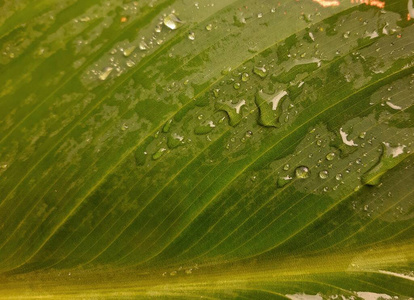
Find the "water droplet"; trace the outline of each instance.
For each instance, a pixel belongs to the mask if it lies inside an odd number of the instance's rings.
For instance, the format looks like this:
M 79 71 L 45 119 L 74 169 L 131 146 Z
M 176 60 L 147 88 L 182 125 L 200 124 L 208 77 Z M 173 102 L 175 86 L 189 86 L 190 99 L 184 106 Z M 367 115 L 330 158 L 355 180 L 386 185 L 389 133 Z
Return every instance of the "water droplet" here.
M 155 152 L 152 156 L 153 160 L 157 160 L 162 157 L 167 149 L 165 148 L 160 148 L 159 150 Z
M 284 177 L 279 177 L 277 181 L 277 186 L 281 188 L 283 187 L 290 182 L 293 178 L 290 176 L 286 176 Z
M 331 152 L 326 155 L 326 160 L 331 161 L 335 158 L 335 153 L 333 152 Z
M 172 30 L 174 30 L 181 26 L 183 22 L 173 13 L 170 14 L 164 18 L 163 22 L 165 26 L 166 26 Z
M 324 170 L 319 172 L 319 177 L 322 179 L 326 179 L 328 177 L 329 173 L 327 170 Z
M 287 171 L 288 169 L 289 171 L 290 165 L 289 164 L 285 164 L 283 168 L 283 170 Z
M 343 177 L 341 173 L 338 173 L 335 177 L 335 179 L 339 181 L 340 180 L 342 180 L 342 176 Z
M 366 135 L 366 132 L 362 132 L 359 134 L 359 138 L 361 139 L 364 139 Z
M 240 89 L 241 85 L 241 84 L 237 82 L 235 83 L 234 83 L 233 87 L 235 87 L 233 88 L 237 90 Z
M 262 18 L 263 16 L 263 14 L 262 13 L 258 13 L 257 16 L 258 18 Z
M 213 94 L 215 98 L 218 98 L 220 90 L 218 89 L 213 89 Z
M 225 102 L 219 101 L 215 103 L 215 107 L 217 110 L 221 110 L 226 112 L 229 118 L 229 123 L 231 126 L 235 126 L 242 120 L 241 111 L 241 107 L 245 105 L 246 101 L 245 100 L 241 100 L 236 104 L 234 104 L 230 101 Z
M 253 182 L 255 182 L 257 178 L 257 177 L 258 176 L 255 175 L 251 176 L 250 180 Z
M 131 46 L 123 50 L 123 54 L 126 58 L 127 57 L 132 54 L 132 53 L 136 48 L 135 46 Z
M 113 68 L 111 67 L 106 67 L 101 73 L 99 76 L 99 79 L 103 81 L 106 80 L 113 70 Z
M 404 159 L 409 154 L 404 152 L 405 145 L 399 145 L 395 147 L 391 147 L 389 143 L 382 143 L 382 153 L 380 158 L 377 164 L 375 165 L 362 176 L 361 181 L 363 184 L 372 185 L 379 185 L 382 175 L 387 171 L 391 169 Z
M 249 80 L 249 74 L 247 73 L 242 73 L 241 78 L 242 81 L 245 82 Z
M 343 143 L 348 146 L 358 146 L 358 144 L 354 143 L 354 141 L 353 140 L 349 140 L 347 139 L 348 135 L 347 133 L 342 130 L 342 126 L 340 129 L 340 133 L 342 140 Z
M 179 146 L 184 145 L 184 137 L 179 135 L 175 133 L 171 134 L 173 135 L 168 136 L 167 141 L 167 146 L 171 149 L 177 148 Z
M 276 9 L 275 8 L 271 8 L 270 12 L 271 10 L 271 13 L 275 13 L 276 11 Z
M 322 144 L 322 140 L 318 139 L 320 140 L 317 140 L 316 144 L 317 146 L 321 146 Z
M 174 276 L 177 275 L 177 271 L 172 271 L 170 274 L 170 276 Z
M 355 163 L 356 161 L 356 164 L 361 164 L 362 162 L 361 158 L 357 158 L 359 159 L 356 159 Z
M 212 24 L 209 24 L 205 27 L 207 31 L 211 31 L 213 27 Z
M 295 169 L 295 174 L 297 178 L 303 179 L 308 178 L 310 174 L 310 170 L 305 166 L 300 166 Z
M 195 33 L 193 32 L 189 32 L 188 37 L 189 40 L 195 40 Z
M 162 30 L 162 26 L 159 24 L 158 23 L 155 27 L 155 31 L 156 33 L 160 33 Z
M 141 40 L 140 44 L 139 45 L 139 49 L 143 51 L 147 50 L 149 48 L 147 44 L 144 40 Z
M 267 75 L 267 68 L 266 70 L 265 66 L 259 67 L 255 66 L 253 69 L 253 72 L 257 75 L 262 78 L 265 78 Z
M 245 134 L 245 137 L 249 138 L 253 135 L 252 131 L 248 130 Z
M 259 124 L 268 127 L 279 127 L 280 125 L 279 118 L 282 113 L 282 107 L 281 103 L 283 98 L 287 95 L 287 91 L 282 91 L 278 93 L 274 96 L 267 95 L 260 91 L 255 95 L 255 103 L 259 110 L 259 121 L 258 119 Z
M 347 39 L 350 37 L 350 31 L 348 31 L 344 33 L 343 36 L 346 40 Z
M 128 129 L 128 125 L 124 123 L 121 128 L 122 131 L 126 131 Z
M 163 127 L 162 130 L 164 133 L 168 133 L 170 129 L 172 123 L 172 119 L 171 119 L 167 121 Z

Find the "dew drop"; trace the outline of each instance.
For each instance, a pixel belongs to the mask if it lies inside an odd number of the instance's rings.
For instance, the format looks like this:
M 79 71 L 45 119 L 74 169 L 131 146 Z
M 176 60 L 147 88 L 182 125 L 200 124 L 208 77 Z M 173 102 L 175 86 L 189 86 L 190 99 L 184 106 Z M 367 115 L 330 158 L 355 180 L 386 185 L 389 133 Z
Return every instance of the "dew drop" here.
M 235 87 L 233 88 L 237 90 L 240 89 L 241 85 L 241 84 L 237 82 L 235 83 L 234 83 L 233 87 Z
M 297 178 L 304 179 L 308 178 L 310 174 L 310 170 L 305 166 L 300 166 L 295 169 L 295 174 Z
M 285 164 L 283 168 L 283 170 L 287 171 L 288 169 L 289 171 L 290 165 L 289 164 Z
M 359 138 L 361 139 L 364 139 L 366 135 L 366 132 L 362 132 L 359 134 Z
M 322 170 L 324 171 L 319 172 L 319 176 L 321 179 L 325 179 L 327 178 L 329 174 L 327 170 Z
M 265 66 L 259 67 L 255 66 L 253 69 L 253 72 L 257 75 L 262 78 L 265 78 L 267 75 L 267 68 L 266 70 Z
M 188 37 L 189 40 L 195 40 L 195 33 L 193 32 L 189 32 Z
M 205 27 L 207 31 L 211 31 L 213 27 L 212 24 L 207 24 L 209 25 L 205 25 L 207 26 Z
M 249 80 L 249 74 L 247 73 L 242 73 L 241 78 L 242 81 L 245 82 Z
M 277 181 L 277 186 L 281 188 L 283 187 L 290 182 L 293 178 L 290 176 L 286 176 L 284 177 L 279 177 Z
M 178 28 L 183 22 L 173 13 L 170 14 L 164 18 L 163 22 L 165 26 L 166 26 L 172 30 L 174 30 Z
M 130 46 L 132 47 L 129 47 L 123 50 L 123 54 L 126 58 L 127 57 L 132 54 L 132 53 L 135 49 L 137 47 L 133 46 Z
M 143 40 L 142 40 L 139 45 L 139 49 L 143 51 L 148 50 L 149 47 L 148 47 L 147 43 Z
M 262 18 L 263 17 L 263 13 L 258 13 L 257 16 L 258 18 Z
M 152 159 L 155 160 L 157 160 L 162 157 L 167 149 L 165 148 L 160 148 L 159 150 L 152 155 Z
M 106 80 L 113 70 L 113 68 L 111 67 L 106 67 L 101 73 L 99 76 L 99 79 L 103 81 Z
M 335 153 L 333 152 L 331 152 L 326 155 L 326 160 L 331 161 L 335 158 Z
M 339 181 L 340 179 L 341 181 L 343 177 L 341 173 L 338 173 L 335 177 L 335 179 Z

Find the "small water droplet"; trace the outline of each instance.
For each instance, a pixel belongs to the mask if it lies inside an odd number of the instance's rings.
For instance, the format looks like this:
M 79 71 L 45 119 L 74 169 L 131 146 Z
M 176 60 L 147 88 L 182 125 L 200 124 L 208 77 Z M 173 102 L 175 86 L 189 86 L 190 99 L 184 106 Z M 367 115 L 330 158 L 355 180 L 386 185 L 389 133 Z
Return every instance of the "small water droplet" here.
M 316 142 L 317 146 L 321 146 L 322 144 L 322 140 L 318 139 L 320 140 L 316 140 L 318 141 Z
M 322 170 L 324 171 L 319 172 L 319 177 L 322 179 L 326 179 L 328 177 L 329 173 L 327 170 Z
M 163 22 L 165 26 L 166 26 L 172 30 L 174 30 L 178 28 L 183 22 L 173 13 L 170 14 L 164 18 Z
M 240 89 L 241 85 L 241 84 L 237 82 L 235 83 L 234 83 L 233 87 L 235 87 L 233 88 L 237 90 Z
M 121 128 L 122 131 L 126 131 L 128 129 L 128 125 L 124 123 Z
M 170 274 L 170 276 L 174 276 L 177 275 L 177 271 L 172 271 Z
M 257 16 L 258 18 L 262 18 L 263 17 L 263 13 L 258 13 Z
M 253 135 L 252 131 L 248 130 L 250 131 L 248 131 L 245 133 L 245 137 L 249 138 Z
M 154 29 L 156 33 L 160 33 L 162 30 L 162 26 L 159 24 L 158 23 L 155 27 L 155 29 Z
M 219 95 L 220 89 L 213 89 L 213 94 L 216 99 Z
M 189 40 L 195 40 L 195 33 L 193 32 L 189 32 L 188 37 Z
M 297 178 L 303 179 L 308 178 L 310 174 L 310 170 L 305 166 L 300 166 L 295 169 L 295 174 Z
M 290 165 L 289 164 L 285 164 L 283 168 L 283 170 L 287 171 L 288 169 L 289 171 Z
M 245 82 L 249 80 L 249 74 L 247 73 L 242 73 L 241 78 L 242 81 Z
M 347 39 L 350 37 L 350 31 L 346 31 L 343 35 L 344 38 Z
M 335 153 L 333 152 L 331 152 L 326 155 L 326 160 L 331 161 L 335 158 Z
M 339 173 L 335 176 L 335 179 L 339 181 L 340 180 L 342 180 L 342 175 L 343 174 Z
M 364 139 L 366 135 L 366 134 L 365 130 L 363 133 L 362 131 L 359 135 L 359 138 L 362 139 Z
M 207 26 L 205 27 L 207 31 L 211 31 L 213 27 L 212 24 L 207 24 L 209 25 L 205 25 Z
M 147 50 L 149 48 L 147 44 L 144 40 L 141 40 L 140 44 L 139 45 L 139 49 L 143 51 Z

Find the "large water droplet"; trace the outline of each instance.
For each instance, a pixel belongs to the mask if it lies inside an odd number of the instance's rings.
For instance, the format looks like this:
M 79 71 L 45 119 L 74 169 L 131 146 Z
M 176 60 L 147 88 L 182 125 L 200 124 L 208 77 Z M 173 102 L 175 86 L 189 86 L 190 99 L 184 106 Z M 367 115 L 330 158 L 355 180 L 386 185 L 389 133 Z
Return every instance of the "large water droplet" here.
M 262 78 L 265 78 L 267 75 L 267 68 L 266 70 L 265 66 L 259 67 L 255 66 L 253 69 L 253 72 L 257 75 Z
M 279 127 L 280 125 L 279 118 L 282 113 L 282 101 L 283 97 L 287 95 L 287 91 L 282 91 L 278 93 L 274 96 L 267 95 L 260 91 L 255 95 L 255 102 L 258 108 L 259 112 L 259 119 L 258 121 L 261 125 L 269 127 Z
M 182 25 L 183 22 L 173 13 L 172 13 L 165 17 L 163 21 L 164 25 L 173 30 L 177 29 L 178 27 Z
M 308 167 L 304 166 L 300 166 L 295 169 L 295 174 L 297 178 L 304 179 L 309 177 L 310 173 L 310 171 Z
M 404 152 L 405 145 L 400 145 L 393 147 L 388 143 L 382 143 L 382 154 L 377 164 L 375 165 L 369 170 L 361 177 L 361 183 L 369 185 L 378 185 L 383 174 L 395 166 L 405 158 L 409 154 Z
M 160 148 L 159 150 L 155 152 L 152 156 L 153 160 L 157 160 L 162 157 L 167 149 L 165 148 Z
M 242 100 L 236 104 L 234 104 L 230 101 L 224 102 L 220 101 L 216 102 L 215 107 L 217 110 L 221 110 L 226 112 L 229 117 L 229 123 L 232 127 L 233 126 L 237 125 L 242 119 L 241 112 L 241 107 L 247 102 L 244 100 Z

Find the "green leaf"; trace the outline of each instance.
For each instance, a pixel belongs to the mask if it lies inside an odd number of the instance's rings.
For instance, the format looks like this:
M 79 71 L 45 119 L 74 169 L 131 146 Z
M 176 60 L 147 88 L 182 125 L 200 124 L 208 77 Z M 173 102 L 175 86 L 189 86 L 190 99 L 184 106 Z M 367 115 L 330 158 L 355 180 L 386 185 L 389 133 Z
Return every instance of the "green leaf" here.
M 414 34 L 412 1 L 333 1 L 227 1 L 143 1 L 113 0 L 105 1 L 2 1 L 0 10 L 0 298 L 96 298 L 321 299 L 411 299 L 414 295 L 413 211 L 414 173 L 412 152 L 414 147 Z

